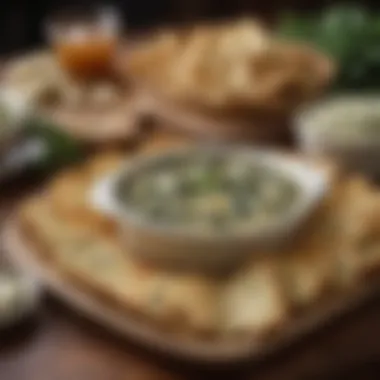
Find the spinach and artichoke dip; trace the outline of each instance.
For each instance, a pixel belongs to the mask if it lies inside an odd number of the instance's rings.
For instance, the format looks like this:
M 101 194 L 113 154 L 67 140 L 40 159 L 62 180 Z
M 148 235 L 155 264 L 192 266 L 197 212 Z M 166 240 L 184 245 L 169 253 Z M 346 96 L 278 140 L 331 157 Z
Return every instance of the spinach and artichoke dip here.
M 143 220 L 173 227 L 186 228 L 193 230 L 215 232 L 227 231 L 234 232 L 251 228 L 268 222 L 289 210 L 298 195 L 298 189 L 297 184 L 280 172 L 242 157 L 236 158 L 227 155 L 211 157 L 184 157 L 152 166 L 135 174 L 126 181 L 120 182 L 118 197 L 133 213 Z

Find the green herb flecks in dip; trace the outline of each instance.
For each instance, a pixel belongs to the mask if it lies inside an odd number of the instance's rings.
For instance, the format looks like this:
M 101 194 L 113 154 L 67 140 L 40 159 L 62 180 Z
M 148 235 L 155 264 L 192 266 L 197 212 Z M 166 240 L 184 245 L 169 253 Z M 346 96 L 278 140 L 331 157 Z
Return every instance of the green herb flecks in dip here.
M 221 156 L 182 158 L 166 164 L 157 165 L 137 174 L 129 181 L 121 184 L 119 195 L 124 202 L 138 215 L 146 221 L 153 221 L 160 224 L 177 227 L 184 227 L 202 231 L 226 231 L 246 229 L 265 223 L 288 211 L 298 194 L 298 188 L 292 181 L 279 172 L 254 163 L 247 159 Z

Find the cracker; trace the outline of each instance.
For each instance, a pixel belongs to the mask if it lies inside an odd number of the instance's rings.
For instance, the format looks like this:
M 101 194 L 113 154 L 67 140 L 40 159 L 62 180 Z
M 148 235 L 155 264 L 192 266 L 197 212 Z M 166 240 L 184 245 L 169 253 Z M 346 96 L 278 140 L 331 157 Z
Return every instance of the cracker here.
M 261 260 L 263 261 L 253 263 L 237 273 L 228 281 L 222 299 L 223 326 L 226 331 L 232 331 L 236 333 L 250 332 L 256 335 L 265 335 L 275 330 L 284 324 L 288 315 L 288 306 L 282 292 L 278 277 L 276 261 L 271 260 Z

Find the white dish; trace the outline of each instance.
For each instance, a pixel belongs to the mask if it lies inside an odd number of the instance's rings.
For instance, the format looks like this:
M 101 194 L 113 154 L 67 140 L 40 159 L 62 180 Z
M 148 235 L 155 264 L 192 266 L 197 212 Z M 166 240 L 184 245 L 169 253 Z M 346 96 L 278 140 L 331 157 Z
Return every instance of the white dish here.
M 9 268 L 0 270 L 0 329 L 8 328 L 24 319 L 35 311 L 39 303 L 40 297 L 40 288 L 36 280 L 29 275 L 15 271 Z
M 380 176 L 380 166 L 377 164 L 380 159 L 380 122 L 378 126 L 379 136 L 366 135 L 364 130 L 366 119 L 363 113 L 363 118 L 359 117 L 352 117 L 353 106 L 364 106 L 376 111 L 378 108 L 380 117 L 380 97 L 373 95 L 361 96 L 363 95 L 343 95 L 327 99 L 312 105 L 301 111 L 295 120 L 295 132 L 300 149 L 307 154 L 314 156 L 326 156 L 334 158 L 347 169 L 360 172 L 375 177 Z M 328 111 L 335 107 L 339 108 L 340 114 L 329 117 Z M 364 112 L 359 109 L 358 112 Z M 352 129 L 348 132 L 349 127 Z
M 224 271 L 241 264 L 257 252 L 257 255 L 262 254 L 268 249 L 286 242 L 318 203 L 325 193 L 328 187 L 328 179 L 325 173 L 311 165 L 286 155 L 268 150 L 251 149 L 219 146 L 220 147 L 197 147 L 185 150 L 178 150 L 163 154 L 140 158 L 129 162 L 121 170 L 95 184 L 91 194 L 91 201 L 95 209 L 111 216 L 119 222 L 120 228 L 127 250 L 138 258 L 159 265 L 169 266 L 178 269 L 184 268 L 205 271 Z M 240 233 L 205 234 L 194 231 L 190 229 L 177 230 L 173 227 L 163 226 L 138 218 L 127 206 L 117 199 L 116 192 L 120 182 L 149 167 L 183 155 L 192 155 L 196 157 L 205 153 L 209 154 L 210 150 L 216 154 L 244 156 L 269 168 L 273 168 L 296 184 L 298 188 L 298 195 L 294 203 L 285 214 L 267 223 Z

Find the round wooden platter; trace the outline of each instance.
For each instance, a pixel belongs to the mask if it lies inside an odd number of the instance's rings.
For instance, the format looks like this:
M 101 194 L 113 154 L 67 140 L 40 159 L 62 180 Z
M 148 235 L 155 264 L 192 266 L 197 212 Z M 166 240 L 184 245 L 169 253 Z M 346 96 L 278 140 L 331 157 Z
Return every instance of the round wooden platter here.
M 104 108 L 98 108 L 94 107 L 88 108 L 79 107 L 71 108 L 45 106 L 37 109 L 37 115 L 51 124 L 65 132 L 81 142 L 96 145 L 125 142 L 135 139 L 138 135 L 140 131 L 140 126 L 145 117 L 144 110 L 133 88 L 126 90 L 125 98 L 121 99 L 114 105 Z M 12 85 L 7 85 L 7 72 L 17 65 L 24 64 L 28 61 L 33 61 L 45 56 L 49 57 L 50 53 L 43 49 L 10 58 L 3 63 L 0 74 L 0 86 L 9 86 L 12 90 Z
M 120 336 L 133 340 L 141 346 L 170 357 L 188 362 L 195 362 L 210 365 L 241 364 L 248 361 L 260 361 L 277 352 L 321 329 L 345 314 L 358 308 L 379 294 L 379 287 L 374 284 L 364 288 L 356 289 L 353 293 L 329 300 L 308 315 L 288 321 L 276 335 L 265 341 L 253 338 L 249 339 L 202 341 L 189 337 L 178 336 L 161 331 L 156 327 L 139 320 L 135 316 L 120 312 L 92 294 L 86 292 L 73 284 L 55 268 L 41 259 L 32 242 L 23 236 L 16 218 L 11 216 L 3 227 L 1 236 L 6 255 L 12 264 L 32 275 L 52 293 L 79 313 L 83 315 Z

